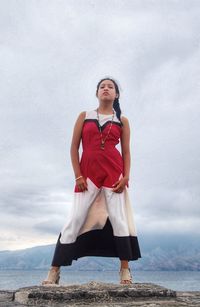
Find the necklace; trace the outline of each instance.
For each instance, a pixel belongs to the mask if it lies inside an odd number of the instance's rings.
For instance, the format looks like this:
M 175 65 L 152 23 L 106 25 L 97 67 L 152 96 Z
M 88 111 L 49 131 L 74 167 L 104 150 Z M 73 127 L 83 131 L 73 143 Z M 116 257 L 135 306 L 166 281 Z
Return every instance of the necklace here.
M 103 151 L 105 147 L 105 142 L 108 137 L 110 133 L 113 122 L 114 116 L 114 109 L 113 112 L 112 117 L 109 128 L 107 134 L 103 140 L 102 129 L 100 123 L 99 115 L 98 110 L 98 108 L 96 109 L 97 113 L 97 117 L 100 134 L 101 140 L 101 144 L 100 147 Z

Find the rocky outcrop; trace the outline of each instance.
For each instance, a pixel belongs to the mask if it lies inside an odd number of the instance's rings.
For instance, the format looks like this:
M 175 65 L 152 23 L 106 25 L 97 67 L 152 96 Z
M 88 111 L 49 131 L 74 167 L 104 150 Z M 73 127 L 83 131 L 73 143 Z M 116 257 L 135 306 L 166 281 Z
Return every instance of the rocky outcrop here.
M 99 307 L 115 306 L 117 307 L 122 306 L 126 307 L 131 306 L 153 307 L 162 306 L 162 307 L 169 306 L 200 306 L 200 292 L 178 292 L 150 283 L 136 283 L 132 285 L 118 285 L 110 283 L 103 283 L 91 282 L 83 285 L 49 286 L 38 286 L 21 288 L 15 291 L 0 291 L 0 306 L 4 307 L 23 306 L 53 306 L 57 307 L 70 306 L 75 306 L 84 307 L 88 306 Z

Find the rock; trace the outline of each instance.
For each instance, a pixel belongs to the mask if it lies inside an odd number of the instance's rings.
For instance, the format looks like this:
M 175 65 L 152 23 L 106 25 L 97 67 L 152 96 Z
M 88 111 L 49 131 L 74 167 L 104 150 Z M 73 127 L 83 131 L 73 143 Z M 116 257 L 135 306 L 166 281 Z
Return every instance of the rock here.
M 0 306 L 5 307 L 10 306 L 8 305 L 13 306 L 12 301 L 13 303 L 15 292 L 13 291 L 7 291 L 1 290 L 0 293 Z
M 105 307 L 110 306 L 117 307 L 122 306 L 126 307 L 130 306 L 153 307 L 163 306 L 161 307 L 174 306 L 200 306 L 200 292 L 178 292 L 150 283 L 135 283 L 131 285 L 121 285 L 109 283 L 91 282 L 90 283 L 79 285 L 43 286 L 24 287 L 13 292 L 5 291 L 0 291 L 0 306 L 4 307 L 19 306 L 53 306 L 57 307 L 70 306 L 75 306 L 84 307 L 88 306 L 97 307 Z

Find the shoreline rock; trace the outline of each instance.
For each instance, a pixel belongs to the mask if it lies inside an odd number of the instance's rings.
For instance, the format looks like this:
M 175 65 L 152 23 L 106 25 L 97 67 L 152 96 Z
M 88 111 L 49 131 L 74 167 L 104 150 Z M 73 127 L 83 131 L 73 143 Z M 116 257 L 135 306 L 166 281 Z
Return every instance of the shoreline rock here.
M 93 282 L 80 285 L 41 286 L 24 287 L 13 291 L 0 290 L 0 307 L 27 306 L 53 306 L 57 307 L 70 306 L 75 306 L 84 307 L 88 306 L 99 307 L 115 306 L 117 307 L 122 306 L 126 307 L 130 306 L 155 307 L 160 306 L 164 307 L 171 306 L 200 306 L 200 291 L 188 292 L 176 291 L 151 283 L 135 283 L 131 285 L 122 285 L 111 283 Z

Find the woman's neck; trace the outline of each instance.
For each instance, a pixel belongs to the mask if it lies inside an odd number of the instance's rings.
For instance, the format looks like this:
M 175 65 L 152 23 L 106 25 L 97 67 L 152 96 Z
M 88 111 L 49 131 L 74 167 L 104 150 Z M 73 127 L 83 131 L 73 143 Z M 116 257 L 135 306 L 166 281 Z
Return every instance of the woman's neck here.
M 113 109 L 111 110 L 107 110 L 106 108 L 106 110 L 98 108 L 95 110 L 97 110 L 99 114 L 110 115 L 114 114 L 113 113 Z
M 99 113 L 106 114 L 113 114 L 113 104 L 111 104 L 107 105 L 109 104 L 105 105 L 100 103 L 98 108 L 97 108 Z

